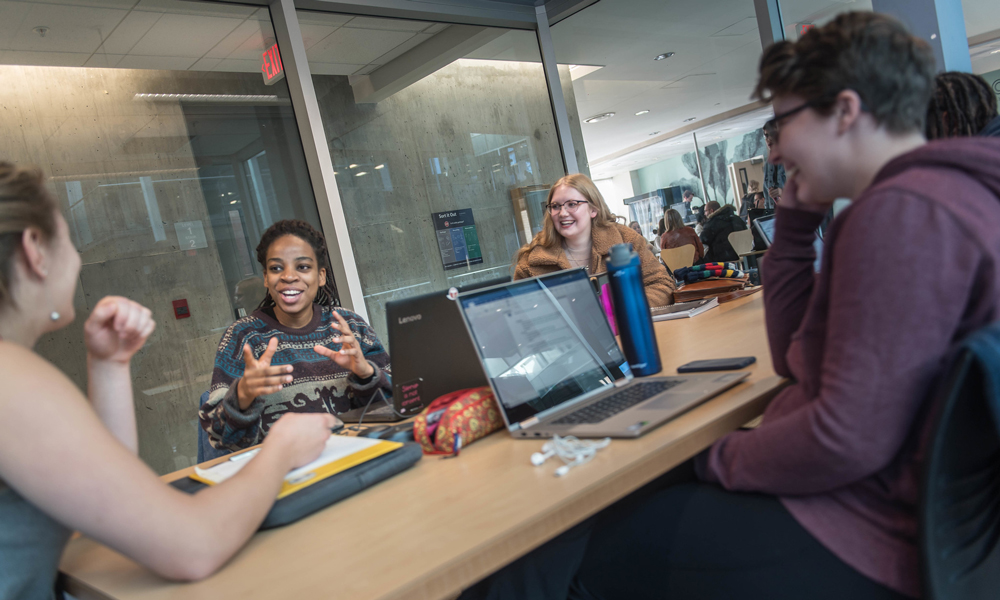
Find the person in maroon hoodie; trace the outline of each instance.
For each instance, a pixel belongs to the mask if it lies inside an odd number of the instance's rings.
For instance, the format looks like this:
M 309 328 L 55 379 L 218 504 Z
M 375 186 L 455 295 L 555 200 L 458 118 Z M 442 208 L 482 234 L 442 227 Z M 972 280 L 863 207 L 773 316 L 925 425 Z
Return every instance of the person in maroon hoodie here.
M 841 15 L 829 24 L 809 31 L 796 42 L 781 42 L 764 51 L 755 96 L 773 101 L 778 139 L 769 159 L 784 166 L 789 177 L 776 216 L 775 238 L 763 268 L 767 330 L 775 371 L 793 381 L 769 404 L 760 427 L 727 434 L 694 461 L 700 482 L 672 486 L 599 516 L 577 574 L 573 598 L 899 598 L 920 596 L 917 507 L 933 391 L 951 350 L 962 339 L 1000 316 L 1000 141 L 978 137 L 926 143 L 922 132 L 935 69 L 931 49 L 888 16 L 858 12 Z M 835 198 L 854 199 L 828 229 L 820 274 L 813 273 L 815 232 Z

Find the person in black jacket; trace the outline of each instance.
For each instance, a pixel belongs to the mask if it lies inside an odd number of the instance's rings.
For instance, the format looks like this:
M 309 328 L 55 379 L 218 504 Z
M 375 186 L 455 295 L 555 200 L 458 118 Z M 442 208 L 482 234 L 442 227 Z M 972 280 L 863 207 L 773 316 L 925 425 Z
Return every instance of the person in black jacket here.
M 701 262 L 705 263 L 714 262 L 733 262 L 738 261 L 739 257 L 729 242 L 728 237 L 730 233 L 747 229 L 747 225 L 735 212 L 733 206 L 729 204 L 722 206 L 717 202 L 713 201 L 707 203 L 705 207 L 708 218 L 700 237 L 705 247 L 705 256 Z

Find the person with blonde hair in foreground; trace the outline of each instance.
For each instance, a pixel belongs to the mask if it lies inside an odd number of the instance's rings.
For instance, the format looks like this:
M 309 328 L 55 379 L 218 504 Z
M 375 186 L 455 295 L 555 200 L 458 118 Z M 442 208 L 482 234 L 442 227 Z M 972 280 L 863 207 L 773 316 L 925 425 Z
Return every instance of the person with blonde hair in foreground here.
M 6 384 L 0 390 L 0 539 L 0 600 L 19 598 L 54 598 L 58 562 L 72 531 L 77 530 L 173 580 L 201 580 L 218 569 L 254 534 L 275 500 L 287 472 L 320 456 L 335 418 L 328 414 L 287 414 L 273 427 L 259 454 L 229 481 L 191 496 L 168 486 L 136 456 L 138 446 L 129 362 L 156 327 L 149 309 L 122 297 L 106 297 L 96 303 L 83 327 L 88 367 L 87 397 L 55 366 L 32 350 L 41 336 L 70 325 L 75 317 L 73 301 L 81 263 L 55 199 L 46 191 L 42 173 L 0 161 L 0 372 Z
M 585 174 L 571 174 L 560 179 L 549 189 L 543 228 L 531 241 L 519 250 L 514 261 L 514 280 L 533 277 L 566 269 L 584 267 L 591 276 L 606 272 L 607 253 L 614 244 L 630 243 L 639 255 L 646 295 L 651 306 L 661 306 L 673 303 L 674 280 L 650 250 L 648 241 L 629 227 L 616 222 L 595 184 Z

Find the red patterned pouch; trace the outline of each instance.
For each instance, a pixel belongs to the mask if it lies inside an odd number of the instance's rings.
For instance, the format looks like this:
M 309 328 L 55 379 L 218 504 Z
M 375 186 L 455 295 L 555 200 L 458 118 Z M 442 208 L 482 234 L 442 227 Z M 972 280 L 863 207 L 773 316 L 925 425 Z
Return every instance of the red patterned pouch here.
M 490 387 L 481 387 L 456 391 L 437 398 L 415 419 L 413 431 L 415 440 L 421 445 L 425 454 L 446 454 L 457 455 L 461 448 L 503 427 L 504 423 Z

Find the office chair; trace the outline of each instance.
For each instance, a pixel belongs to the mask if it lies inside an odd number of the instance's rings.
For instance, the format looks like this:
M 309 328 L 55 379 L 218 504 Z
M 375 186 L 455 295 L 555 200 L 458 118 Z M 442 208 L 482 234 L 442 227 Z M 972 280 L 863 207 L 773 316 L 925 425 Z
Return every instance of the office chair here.
M 197 423 L 197 438 L 198 442 L 197 459 L 198 464 L 232 453 L 226 450 L 220 450 L 213 447 L 208 440 L 208 435 L 202 427 L 200 423 Z M 201 395 L 199 402 L 199 409 L 209 399 L 209 392 L 207 391 Z
M 1000 587 L 1000 465 L 1000 323 L 985 328 L 968 339 L 947 375 L 945 383 L 935 404 L 940 414 L 932 432 L 926 460 L 920 513 L 921 543 L 925 597 L 932 600 L 969 600 L 998 596 Z

